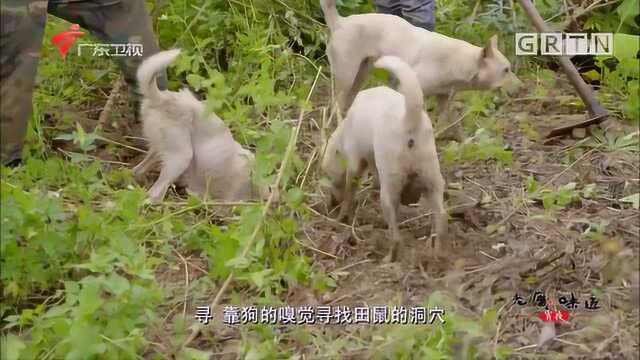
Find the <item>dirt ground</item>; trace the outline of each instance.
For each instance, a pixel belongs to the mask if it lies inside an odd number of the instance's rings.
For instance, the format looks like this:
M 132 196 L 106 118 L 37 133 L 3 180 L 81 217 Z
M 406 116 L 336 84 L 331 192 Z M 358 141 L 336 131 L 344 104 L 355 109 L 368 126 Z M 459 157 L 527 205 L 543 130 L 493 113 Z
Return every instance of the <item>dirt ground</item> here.
M 479 317 L 488 306 L 499 307 L 497 341 L 530 353 L 552 350 L 569 355 L 602 358 L 638 358 L 638 281 L 640 234 L 639 211 L 631 208 L 622 209 L 614 199 L 637 192 L 639 187 L 638 153 L 586 150 L 568 167 L 560 162 L 579 140 L 568 136 L 549 141 L 531 141 L 531 128 L 542 136 L 552 128 L 585 119 L 585 113 L 574 108 L 563 108 L 554 101 L 561 96 L 574 96 L 570 84 L 561 79 L 557 88 L 552 90 L 544 100 L 520 100 L 525 94 L 504 105 L 498 121 L 504 121 L 504 141 L 513 151 L 513 165 L 508 168 L 496 166 L 492 161 L 441 167 L 449 186 L 447 206 L 450 210 L 451 247 L 441 257 L 430 256 L 425 237 L 430 227 L 427 209 L 403 207 L 400 219 L 405 240 L 402 261 L 384 265 L 385 225 L 375 191 L 365 190 L 358 194 L 358 207 L 355 227 L 347 226 L 320 215 L 306 224 L 304 233 L 309 243 L 332 256 L 314 252 L 316 263 L 339 276 L 338 291 L 321 299 L 325 303 L 349 305 L 387 304 L 392 298 L 400 304 L 418 304 L 436 290 L 446 293 L 456 304 L 442 304 L 470 317 Z M 604 194 L 594 199 L 583 199 L 547 218 L 541 217 L 545 212 L 541 204 L 520 204 L 514 200 L 522 197 L 528 176 L 534 176 L 538 183 L 559 186 L 573 181 L 582 185 L 593 184 Z M 540 345 L 543 322 L 528 316 L 540 309 L 511 304 L 515 295 L 528 296 L 537 290 L 544 291 L 549 302 L 573 291 L 580 300 L 580 309 L 572 312 L 570 321 L 552 327 L 558 340 Z M 608 222 L 603 241 L 595 241 L 582 235 L 590 223 Z M 599 310 L 585 310 L 583 304 L 597 287 L 602 290 Z M 628 134 L 638 128 L 621 126 L 619 121 L 608 121 L 601 126 L 611 133 Z
M 572 88 L 562 78 L 544 99 L 528 99 L 525 92 L 501 106 L 495 118 L 503 124 L 505 144 L 513 150 L 513 164 L 507 168 L 490 161 L 441 166 L 449 187 L 446 205 L 450 210 L 450 245 L 440 257 L 432 256 L 425 239 L 430 229 L 428 210 L 418 206 L 402 207 L 400 218 L 404 242 L 399 261 L 388 264 L 381 262 L 387 247 L 386 230 L 376 191 L 366 186 L 358 192 L 356 218 L 353 226 L 337 222 L 327 214 L 317 180 L 319 175 L 311 171 L 305 189 L 311 214 L 299 236 L 314 264 L 338 280 L 335 292 L 320 295 L 306 288 L 291 289 L 283 301 L 291 306 L 320 304 L 356 306 L 394 303 L 405 304 L 422 304 L 429 295 L 439 290 L 450 302 L 441 304 L 445 309 L 472 318 L 479 318 L 487 307 L 498 307 L 498 325 L 494 342 L 508 345 L 522 353 L 541 354 L 550 351 L 560 352 L 575 358 L 638 359 L 638 278 L 640 238 L 639 211 L 613 200 L 640 191 L 638 153 L 581 148 L 570 166 L 563 165 L 567 152 L 576 151 L 579 139 L 567 136 L 544 142 L 543 136 L 549 129 L 586 118 L 580 107 L 558 103 L 559 98 L 574 98 Z M 551 188 L 575 181 L 579 189 L 588 184 L 596 184 L 597 196 L 591 200 L 582 198 L 565 209 L 554 211 L 549 217 L 540 203 L 522 203 L 528 176 Z M 536 290 L 544 291 L 550 301 L 563 294 L 574 293 L 581 303 L 568 322 L 548 326 L 531 314 L 540 310 L 530 306 L 519 306 L 511 303 L 515 295 L 529 296 Z M 320 132 L 312 120 L 304 129 L 297 149 L 308 162 Z M 177 256 L 175 263 L 159 272 L 166 288 L 181 287 L 185 276 Z M 104 130 L 108 138 L 121 138 L 123 134 L 139 134 L 139 128 L 109 125 L 131 123 L 114 115 Z M 206 275 L 206 261 L 195 254 L 184 254 L 191 282 Z M 218 349 L 233 349 L 239 335 L 236 331 L 212 328 L 206 332 L 217 332 Z M 134 165 L 142 156 L 126 149 L 114 154 L 105 152 L 97 157 Z M 608 132 L 624 134 L 637 130 L 615 119 L 602 124 Z M 590 225 L 608 222 L 603 239 L 598 241 L 584 236 Z M 600 310 L 585 310 L 583 304 L 596 288 Z M 141 140 L 129 138 L 127 144 L 145 148 Z M 188 300 L 187 315 L 201 299 Z M 181 314 L 174 308 L 167 310 L 169 320 Z M 553 341 L 544 341 L 549 333 L 557 335 Z M 317 165 L 317 155 L 313 160 L 312 169 Z M 439 142 L 439 151 L 447 142 Z M 183 307 L 178 298 L 176 307 Z M 337 331 L 350 332 L 348 327 Z

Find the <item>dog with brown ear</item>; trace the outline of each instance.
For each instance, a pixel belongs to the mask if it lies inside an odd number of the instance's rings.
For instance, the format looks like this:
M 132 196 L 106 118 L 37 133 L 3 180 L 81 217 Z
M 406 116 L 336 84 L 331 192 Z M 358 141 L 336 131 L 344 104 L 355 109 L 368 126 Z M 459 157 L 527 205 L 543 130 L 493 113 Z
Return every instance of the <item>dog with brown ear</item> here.
M 439 116 L 447 121 L 448 113 L 447 109 L 449 100 L 457 90 L 486 90 L 501 87 L 513 87 L 520 82 L 512 72 L 509 60 L 497 49 L 497 36 L 493 36 L 485 47 L 475 46 L 467 42 L 449 37 L 414 26 L 402 18 L 394 15 L 384 14 L 362 14 L 345 17 L 340 16 L 336 8 L 336 0 L 320 0 L 326 22 L 330 31 L 330 40 L 327 46 L 327 53 L 334 77 L 337 102 L 341 112 L 346 112 L 366 78 L 373 61 L 382 56 L 396 56 L 412 67 L 416 73 L 424 96 L 437 96 Z
M 332 181 L 332 203 L 341 203 L 340 220 L 348 219 L 353 213 L 354 180 L 369 169 L 377 172 L 380 185 L 380 199 L 384 215 L 391 233 L 392 245 L 384 261 L 396 259 L 401 237 L 398 226 L 397 214 L 400 203 L 406 205 L 417 202 L 423 194 L 432 211 L 432 232 L 435 237 L 435 253 L 440 251 L 441 243 L 447 235 L 447 214 L 443 204 L 445 183 L 440 171 L 432 124 L 427 114 L 423 109 L 423 97 L 417 77 L 412 68 L 397 57 L 387 56 L 377 60 L 373 66 L 389 70 L 399 81 L 399 92 L 384 86 L 364 90 L 358 93 L 344 121 L 340 123 L 328 142 L 322 162 L 322 168 Z

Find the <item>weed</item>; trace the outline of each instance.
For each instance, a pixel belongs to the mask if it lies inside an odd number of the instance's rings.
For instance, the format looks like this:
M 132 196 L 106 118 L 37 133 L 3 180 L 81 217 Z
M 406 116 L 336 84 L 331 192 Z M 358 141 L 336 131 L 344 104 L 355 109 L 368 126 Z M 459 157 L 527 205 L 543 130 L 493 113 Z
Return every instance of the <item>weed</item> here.
M 497 138 L 490 137 L 485 129 L 477 129 L 475 136 L 462 143 L 452 142 L 444 148 L 442 156 L 444 164 L 451 164 L 459 162 L 467 162 L 495 160 L 500 164 L 507 165 L 511 164 L 512 160 L 512 154 L 511 150 L 506 149 L 501 140 Z
M 593 129 L 591 138 L 583 146 L 599 149 L 606 152 L 617 152 L 619 151 L 640 152 L 640 133 L 638 131 L 624 135 L 617 134 L 610 132 L 605 132 L 599 129 Z
M 530 176 L 527 180 L 527 186 L 526 186 L 528 197 L 530 201 L 541 202 L 545 210 L 549 211 L 563 209 L 570 205 L 579 199 L 579 194 L 576 190 L 576 182 L 571 182 L 561 186 L 556 189 L 550 189 L 545 187 L 541 187 L 534 177 Z

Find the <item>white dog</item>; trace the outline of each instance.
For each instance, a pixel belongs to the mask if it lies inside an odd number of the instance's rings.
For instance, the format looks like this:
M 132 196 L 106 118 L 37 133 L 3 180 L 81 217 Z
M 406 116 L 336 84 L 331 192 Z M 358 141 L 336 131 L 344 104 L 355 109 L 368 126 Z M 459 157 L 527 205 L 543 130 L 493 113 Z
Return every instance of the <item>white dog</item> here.
M 137 72 L 137 76 L 141 92 L 144 97 L 141 107 L 141 113 L 143 124 L 143 134 L 149 145 L 149 151 L 143 161 L 133 169 L 135 177 L 139 178 L 153 165 L 158 161 L 162 162 L 161 172 L 158 179 L 148 191 L 151 200 L 156 203 L 162 200 L 169 186 L 176 181 L 183 182 L 189 191 L 201 196 L 207 195 L 211 198 L 230 201 L 237 200 L 246 200 L 254 197 L 255 191 L 251 179 L 251 171 L 254 160 L 254 155 L 236 142 L 222 120 L 213 113 L 207 113 L 204 105 L 186 87 L 177 92 L 158 90 L 155 76 L 171 64 L 180 53 L 179 49 L 160 52 L 150 57 L 141 64 Z
M 497 36 L 493 36 L 486 47 L 482 48 L 457 39 L 452 38 L 414 26 L 399 16 L 384 14 L 364 14 L 341 17 L 337 12 L 335 0 L 320 0 L 322 9 L 331 34 L 327 49 L 327 53 L 335 79 L 336 96 L 341 113 L 349 108 L 356 94 L 366 78 L 371 62 L 380 57 L 388 55 L 397 56 L 412 67 L 417 74 L 424 96 L 438 96 L 438 109 L 444 121 L 448 121 L 447 105 L 454 92 L 460 90 L 478 90 L 493 89 L 501 86 L 510 87 L 517 85 L 519 81 L 511 71 L 510 63 L 497 47 Z
M 384 86 L 368 89 L 358 93 L 344 120 L 330 137 L 322 163 L 322 169 L 332 180 L 332 203 L 341 202 L 340 221 L 351 216 L 354 190 L 353 183 L 355 177 L 362 175 L 367 168 L 377 169 L 380 186 L 380 196 L 382 208 L 391 233 L 392 245 L 384 261 L 389 261 L 395 258 L 400 239 L 397 218 L 397 210 L 400 203 L 409 204 L 418 201 L 423 193 L 431 208 L 436 238 L 435 251 L 439 251 L 440 243 L 447 234 L 447 214 L 442 202 L 445 183 L 440 171 L 431 121 L 423 108 L 423 96 L 415 72 L 398 57 L 386 56 L 375 61 L 374 66 L 388 70 L 399 80 L 399 92 Z

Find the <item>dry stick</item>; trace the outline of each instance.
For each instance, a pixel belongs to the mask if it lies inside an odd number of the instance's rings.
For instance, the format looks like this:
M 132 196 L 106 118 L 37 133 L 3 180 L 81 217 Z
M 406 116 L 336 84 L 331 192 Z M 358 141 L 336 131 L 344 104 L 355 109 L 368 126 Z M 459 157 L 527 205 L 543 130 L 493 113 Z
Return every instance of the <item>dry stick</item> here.
M 599 103 L 595 97 L 590 86 L 586 84 L 576 69 L 567 56 L 560 56 L 558 59 L 559 64 L 582 100 L 588 108 L 589 114 L 592 117 L 599 115 L 608 113 Z M 547 32 L 551 32 L 551 30 L 530 0 L 519 0 L 520 4 L 538 32 L 544 33 Z
M 172 46 L 173 47 L 175 47 L 185 34 L 190 31 L 191 27 L 195 24 L 198 19 L 199 21 L 200 16 L 205 9 L 206 5 L 204 5 L 199 8 L 197 13 L 196 14 L 179 37 L 176 40 Z
M 517 32 L 516 10 L 515 7 L 514 0 L 509 0 L 510 5 L 511 9 L 511 13 L 513 30 L 515 32 Z M 514 64 L 513 72 L 516 74 L 520 67 L 520 58 L 516 57 Z
M 76 152 L 66 151 L 60 148 L 58 148 L 59 151 L 69 157 L 73 157 L 71 156 L 75 154 L 77 155 L 81 155 L 94 160 L 99 160 L 104 163 L 119 165 L 128 166 L 131 164 L 127 163 L 123 163 L 125 162 L 107 160 L 100 158 L 99 157 L 87 154 L 81 154 Z
M 317 153 L 317 149 L 314 149 L 313 153 L 312 154 L 309 159 L 308 163 L 304 172 L 304 175 L 300 186 L 301 190 L 303 187 L 309 171 L 316 155 Z M 312 89 L 315 88 L 318 78 L 321 73 L 321 67 L 319 67 L 316 76 L 312 85 Z M 296 179 L 296 183 L 298 181 L 299 177 Z M 310 100 L 308 96 L 307 101 Z
M 422 218 L 425 217 L 432 215 L 432 214 L 431 210 L 429 212 L 407 219 L 399 223 L 398 222 L 398 226 L 401 226 L 407 223 L 409 223 Z M 474 202 L 475 203 L 467 203 L 454 206 L 446 208 L 446 211 L 450 213 L 453 210 L 466 207 L 473 205 L 474 205 L 478 204 Z
M 104 107 L 98 118 L 97 127 L 102 127 L 107 120 L 111 112 L 117 96 L 121 87 L 123 82 L 120 76 L 113 84 L 112 90 Z
M 455 126 L 462 121 L 465 117 L 471 113 L 471 111 L 467 111 L 461 115 L 457 120 L 452 123 L 448 125 L 443 129 L 440 130 L 436 132 L 434 137 L 437 138 L 451 128 Z
M 331 257 L 335 259 L 337 259 L 337 256 L 334 255 L 316 248 L 304 243 L 301 241 L 296 239 L 296 242 L 302 246 L 307 248 L 313 251 L 315 251 L 323 255 Z
M 501 326 L 502 322 L 500 321 L 498 321 L 495 338 L 494 337 L 493 349 L 494 355 L 497 359 L 497 352 L 498 340 Z
M 585 153 L 579 158 L 575 160 L 575 161 L 562 171 L 554 176 L 543 184 L 541 188 L 543 188 L 552 183 L 565 173 L 583 159 L 590 154 L 595 151 L 595 147 Z
M 331 222 L 337 225 L 351 229 L 350 228 L 352 227 L 350 225 L 346 224 L 327 216 L 317 211 L 311 207 L 309 206 L 305 206 L 307 210 L 308 210 L 314 214 L 325 219 L 326 221 Z
M 570 25 L 571 21 L 575 20 L 586 15 L 599 8 L 614 5 L 622 0 L 615 0 L 603 3 L 599 0 L 591 4 L 586 8 L 582 9 L 581 7 L 573 7 L 570 9 L 568 8 L 564 11 L 544 21 L 548 22 L 562 15 L 566 15 L 567 17 L 561 24 L 561 29 L 566 29 Z M 569 12 L 570 10 L 580 10 L 571 15 Z
M 98 135 L 97 139 L 112 144 L 121 146 L 128 149 L 136 151 L 142 153 L 147 153 L 147 151 L 128 145 L 113 140 L 100 135 Z
M 178 256 L 180 258 L 184 265 L 185 277 L 185 285 L 183 309 L 183 316 L 186 316 L 186 312 L 188 296 L 189 288 L 189 273 L 188 264 L 185 258 L 174 248 L 173 250 Z
M 272 187 L 278 189 L 282 180 L 284 172 L 290 160 L 300 130 L 304 115 L 304 106 L 300 112 L 296 129 L 291 133 L 288 145 L 275 182 Z M 265 218 L 274 200 L 274 196 L 275 192 L 272 192 L 269 197 L 263 209 L 261 216 L 256 225 L 252 234 L 242 252 L 241 257 L 245 257 L 248 253 L 256 239 L 259 232 L 262 227 Z M 228 276 L 209 307 L 213 310 L 220 301 L 222 296 L 233 279 L 234 275 L 233 270 Z M 190 335 L 180 347 L 181 351 L 183 349 L 197 337 L 203 327 L 203 323 L 197 323 Z M 305 101 L 306 106 L 315 88 L 316 83 L 315 80 Z M 321 66 L 316 76 L 317 80 L 321 70 Z
M 310 157 L 307 165 L 305 170 L 299 187 L 302 189 L 304 187 L 307 177 L 308 174 L 317 154 L 317 149 L 314 149 Z
M 372 262 L 374 260 L 370 259 L 365 259 L 360 261 L 359 261 L 342 267 L 331 271 L 331 273 L 336 273 L 344 271 L 355 266 L 360 265 L 366 263 Z
M 475 21 L 477 14 L 481 1 L 482 0 L 477 0 L 475 5 L 472 11 L 472 13 L 467 20 L 468 23 L 471 24 Z

